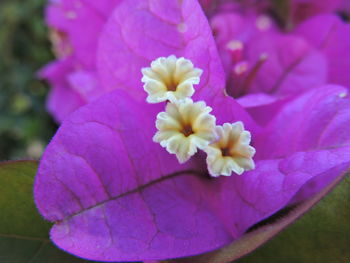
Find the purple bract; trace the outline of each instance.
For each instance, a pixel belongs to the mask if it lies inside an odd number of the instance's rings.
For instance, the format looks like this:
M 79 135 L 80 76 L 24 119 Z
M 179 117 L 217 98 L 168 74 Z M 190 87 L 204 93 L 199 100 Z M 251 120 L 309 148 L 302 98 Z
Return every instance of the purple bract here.
M 221 18 L 243 23 L 247 32 L 240 30 L 228 32 L 243 41 L 258 38 L 249 49 L 250 54 L 260 54 L 271 48 L 270 59 L 256 76 L 251 91 L 269 92 L 286 95 L 253 115 L 257 122 L 266 124 L 261 128 L 238 102 L 226 94 L 228 63 L 222 63 L 207 19 L 197 1 L 137 0 L 124 0 L 116 7 L 100 35 L 97 56 L 97 71 L 93 72 L 99 82 L 93 82 L 90 75 L 80 71 L 69 75 L 70 84 L 78 89 L 81 98 L 89 95 L 80 88 L 94 83 L 104 92 L 110 92 L 95 99 L 66 118 L 44 153 L 35 182 L 35 201 L 40 212 L 46 219 L 55 223 L 51 231 L 51 239 L 61 248 L 78 256 L 92 260 L 115 261 L 157 260 L 193 255 L 217 249 L 238 239 L 253 225 L 287 206 L 304 200 L 320 190 L 350 166 L 350 101 L 347 88 L 337 85 L 326 85 L 327 60 L 334 65 L 331 77 L 336 83 L 343 84 L 348 80 L 337 75 L 342 69 L 331 54 L 343 48 L 317 47 L 321 40 L 309 31 L 312 21 L 301 25 L 293 35 L 285 35 L 273 25 L 262 33 L 254 28 L 257 19 L 253 13 L 248 22 L 238 15 L 229 15 Z M 156 114 L 163 110 L 164 105 L 146 103 L 141 81 L 141 68 L 146 67 L 156 58 L 169 55 L 182 56 L 192 61 L 195 66 L 203 70 L 200 84 L 195 87 L 194 99 L 204 101 L 212 107 L 218 123 L 242 121 L 251 134 L 256 153 L 255 160 L 256 168 L 239 176 L 210 178 L 201 152 L 184 164 L 179 164 L 176 158 L 151 140 L 156 130 L 155 124 Z M 349 30 L 344 23 L 329 16 L 318 18 L 337 26 L 335 37 L 342 37 L 342 30 Z M 62 68 L 72 67 L 70 56 L 45 71 L 54 78 L 58 68 L 67 74 Z M 287 71 L 294 59 L 303 59 L 283 84 L 272 84 Z M 95 59 L 83 56 L 87 49 L 82 47 L 74 57 L 88 68 Z M 303 71 L 314 75 L 303 78 Z M 267 44 L 272 40 L 276 41 L 272 47 Z M 61 86 L 67 84 L 58 77 Z M 226 53 L 219 49 L 221 57 Z M 222 40 L 218 34 L 217 43 Z

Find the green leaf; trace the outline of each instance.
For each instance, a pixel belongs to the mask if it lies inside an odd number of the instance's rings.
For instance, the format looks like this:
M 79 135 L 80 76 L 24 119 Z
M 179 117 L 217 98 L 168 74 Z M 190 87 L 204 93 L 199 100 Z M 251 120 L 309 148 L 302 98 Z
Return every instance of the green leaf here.
M 349 248 L 350 240 L 350 226 L 349 222 L 350 218 L 350 177 L 348 176 L 339 186 L 316 207 L 304 216 L 293 225 L 284 231 L 264 246 L 246 257 L 236 262 L 239 263 L 254 263 L 277 262 L 282 262 L 288 259 L 288 263 L 308 263 L 312 262 L 323 263 L 337 262 L 338 263 L 348 263 L 350 258 L 350 252 Z
M 34 203 L 32 190 L 34 178 L 38 164 L 33 161 L 17 161 L 13 162 L 4 162 L 0 163 L 0 254 L 0 263 L 79 263 L 87 261 L 69 255 L 55 247 L 50 241 L 48 237 L 50 224 L 43 220 L 38 213 Z
M 37 167 L 37 163 L 33 161 L 20 161 L 16 162 L 10 162 L 0 163 L 0 208 L 1 212 L 0 217 L 0 233 L 1 237 L 11 235 L 39 239 L 47 239 L 50 225 L 43 220 L 42 220 L 35 207 L 32 196 L 33 195 L 32 190 L 33 180 Z
M 321 204 L 311 211 L 302 219 L 278 236 L 264 247 L 250 255 L 239 260 L 239 263 L 260 263 L 273 262 L 306 263 L 315 262 L 319 263 L 334 262 L 341 263 L 349 262 L 350 254 L 348 247 L 350 243 L 350 225 L 348 221 L 350 217 L 350 199 L 349 192 L 350 178 L 346 178 L 336 191 L 322 201 Z M 267 220 L 263 224 L 259 224 L 246 234 L 242 238 L 223 248 L 212 252 L 192 257 L 165 261 L 162 263 L 215 263 L 232 262 L 251 252 L 272 238 L 306 212 L 317 203 L 339 183 L 346 175 L 345 173 L 333 182 L 315 196 L 300 204 L 280 212 Z

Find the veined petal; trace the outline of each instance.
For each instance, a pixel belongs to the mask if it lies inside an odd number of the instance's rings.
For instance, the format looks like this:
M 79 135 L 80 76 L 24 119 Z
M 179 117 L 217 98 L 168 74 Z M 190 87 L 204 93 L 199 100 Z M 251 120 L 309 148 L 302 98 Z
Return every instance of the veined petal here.
M 254 137 L 254 145 L 257 150 L 256 159 L 267 159 L 284 158 L 289 161 L 282 162 L 285 163 L 280 166 L 281 172 L 292 172 L 303 174 L 311 174 L 316 178 L 304 186 L 296 200 L 301 201 L 306 199 L 319 191 L 335 178 L 345 171 L 338 168 L 343 167 L 350 166 L 350 125 L 350 101 L 347 89 L 343 87 L 335 85 L 326 85 L 305 93 L 291 100 L 283 106 L 275 117 L 261 134 Z
M 139 82 L 142 77 L 141 68 L 149 67 L 151 63 L 161 57 L 164 57 L 151 65 L 158 69 L 158 73 L 167 74 L 167 72 L 159 68 L 159 64 L 165 63 L 167 59 L 172 61 L 171 54 L 179 58 L 183 57 L 191 61 L 196 68 L 203 70 L 200 83 L 196 87 L 196 92 L 193 96 L 193 100 L 205 100 L 208 105 L 216 95 L 222 95 L 225 87 L 225 76 L 209 24 L 198 2 L 190 0 L 180 1 L 159 1 L 127 0 L 121 2 L 105 27 L 100 39 L 98 62 L 99 73 L 103 84 L 106 88 L 111 90 L 117 87 L 121 88 L 139 100 L 147 99 Z M 176 61 L 182 70 L 174 70 L 174 76 L 182 82 L 180 75 L 192 83 L 198 83 L 199 70 L 185 72 L 193 67 L 183 59 Z M 188 82 L 178 86 L 178 97 L 189 97 L 193 92 Z M 156 75 L 147 70 L 143 70 L 146 77 L 157 79 Z M 148 99 L 156 102 L 159 94 Z M 152 85 L 147 85 L 148 90 L 156 88 Z M 165 87 L 157 87 L 161 90 L 165 91 Z M 161 95 L 160 101 L 164 99 Z M 138 28 L 143 30 L 134 30 Z
M 138 102 L 121 91 L 114 91 L 84 106 L 65 120 L 45 151 L 35 181 L 35 201 L 41 214 L 47 219 L 55 223 L 51 231 L 51 238 L 56 245 L 69 252 L 88 259 L 100 261 L 134 261 L 157 260 L 194 255 L 219 248 L 239 238 L 249 227 L 283 207 L 295 193 L 312 175 L 299 174 L 287 169 L 285 174 L 280 171 L 280 160 L 258 161 L 255 170 L 249 171 L 243 176 L 222 177 L 216 180 L 208 180 L 206 167 L 195 158 L 180 166 L 177 160 L 152 141 L 155 115 L 161 109 L 160 105 L 150 105 L 143 102 Z

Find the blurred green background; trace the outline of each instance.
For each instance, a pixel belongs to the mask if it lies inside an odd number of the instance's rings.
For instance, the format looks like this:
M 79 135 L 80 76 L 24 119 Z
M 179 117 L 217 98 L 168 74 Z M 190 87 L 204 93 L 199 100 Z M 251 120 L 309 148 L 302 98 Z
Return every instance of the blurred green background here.
M 45 109 L 45 100 L 48 90 L 48 86 L 44 83 L 36 78 L 36 72 L 45 64 L 53 58 L 47 36 L 47 29 L 44 24 L 43 17 L 43 7 L 46 0 L 0 0 L 0 119 L 0 160 L 19 159 L 38 159 L 43 149 L 53 135 L 57 127 Z

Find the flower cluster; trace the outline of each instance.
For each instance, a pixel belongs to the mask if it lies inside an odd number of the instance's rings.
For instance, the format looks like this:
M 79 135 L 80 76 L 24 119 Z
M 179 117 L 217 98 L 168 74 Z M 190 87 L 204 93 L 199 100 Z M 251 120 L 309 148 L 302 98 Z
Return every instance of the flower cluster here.
M 230 176 L 232 172 L 241 174 L 246 170 L 254 169 L 254 163 L 252 158 L 255 153 L 255 149 L 249 145 L 251 140 L 250 132 L 244 130 L 243 122 L 225 123 L 221 126 L 216 126 L 216 117 L 209 113 L 213 110 L 203 101 L 194 102 L 190 98 L 195 92 L 193 85 L 199 83 L 202 70 L 194 67 L 191 61 L 182 57 L 178 59 L 173 55 L 166 58 L 161 57 L 151 62 L 151 68 L 142 68 L 144 89 L 148 94 L 147 101 L 151 103 L 169 101 L 164 112 L 160 112 L 157 116 L 156 125 L 158 131 L 153 138 L 154 142 L 160 143 L 162 147 L 166 148 L 169 153 L 175 154 L 180 163 L 184 163 L 200 149 L 207 153 L 207 164 L 210 175 L 215 176 L 223 175 Z

